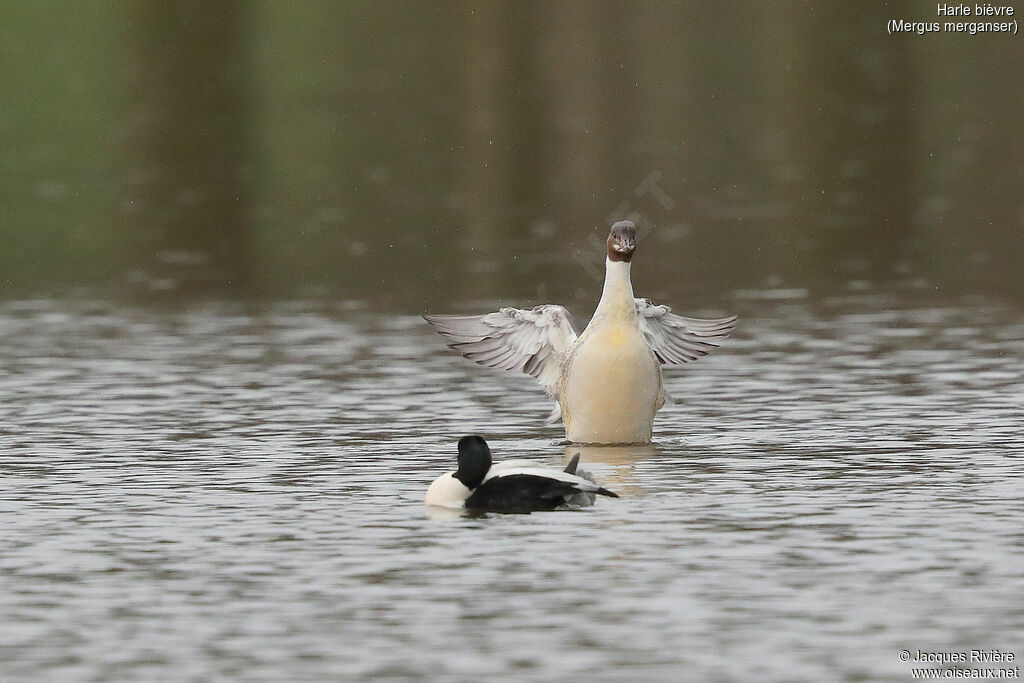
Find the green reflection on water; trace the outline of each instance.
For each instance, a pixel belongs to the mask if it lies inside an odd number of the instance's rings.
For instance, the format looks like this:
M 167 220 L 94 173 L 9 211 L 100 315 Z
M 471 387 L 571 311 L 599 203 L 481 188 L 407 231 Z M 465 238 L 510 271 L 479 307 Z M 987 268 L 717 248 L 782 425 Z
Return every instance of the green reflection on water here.
M 1 281 L 9 296 L 94 285 L 149 296 L 325 294 L 417 311 L 500 297 L 522 305 L 541 301 L 591 304 L 602 257 L 593 240 L 614 217 L 633 216 L 644 226 L 636 276 L 638 292 L 675 302 L 713 307 L 726 291 L 750 286 L 830 287 L 895 278 L 925 289 L 970 289 L 1020 296 L 1024 291 L 1021 249 L 1024 118 L 1020 78 L 1024 55 L 1011 35 L 888 36 L 884 27 L 891 14 L 930 21 L 933 3 L 909 3 L 895 10 L 879 3 L 419 3 L 139 2 L 9 5 L 3 23 L 5 98 L 0 105 L 2 225 Z

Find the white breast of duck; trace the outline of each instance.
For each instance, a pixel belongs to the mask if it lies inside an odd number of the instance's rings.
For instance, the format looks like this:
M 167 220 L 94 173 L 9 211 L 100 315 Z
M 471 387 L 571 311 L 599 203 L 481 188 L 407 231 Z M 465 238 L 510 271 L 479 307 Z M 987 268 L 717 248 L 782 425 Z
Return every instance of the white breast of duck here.
M 439 476 L 428 489 L 425 499 L 427 505 L 449 508 L 460 508 L 506 512 L 526 512 L 555 509 L 564 505 L 592 504 L 596 495 L 618 496 L 590 480 L 576 475 L 577 455 L 565 470 L 553 470 L 521 462 L 509 462 L 492 465 L 490 451 L 484 439 L 478 436 L 466 436 L 459 440 L 458 471 Z
M 630 277 L 630 261 L 609 258 L 606 265 L 606 278 L 600 303 L 590 323 L 580 337 L 567 359 L 559 392 L 561 410 L 567 438 L 572 442 L 598 444 L 646 443 L 651 440 L 654 415 L 664 402 L 660 364 L 647 343 L 638 321 Z

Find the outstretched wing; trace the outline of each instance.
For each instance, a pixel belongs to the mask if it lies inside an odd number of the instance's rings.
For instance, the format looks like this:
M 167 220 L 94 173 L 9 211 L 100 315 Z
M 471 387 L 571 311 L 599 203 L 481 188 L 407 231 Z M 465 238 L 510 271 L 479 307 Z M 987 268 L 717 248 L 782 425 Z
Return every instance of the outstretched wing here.
M 423 315 L 424 319 L 451 342 L 448 346 L 479 365 L 506 370 L 519 370 L 538 379 L 550 396 L 554 396 L 562 362 L 568 350 L 577 337 L 568 312 L 564 307 L 556 305 L 541 305 L 528 310 L 506 307 L 497 312 L 475 316 Z
M 635 302 L 637 315 L 641 330 L 648 345 L 662 364 L 680 364 L 693 361 L 707 354 L 719 345 L 717 343 L 728 337 L 736 322 L 736 316 L 718 319 L 701 319 L 684 317 L 673 314 L 668 306 L 653 304 L 650 300 L 637 298 Z

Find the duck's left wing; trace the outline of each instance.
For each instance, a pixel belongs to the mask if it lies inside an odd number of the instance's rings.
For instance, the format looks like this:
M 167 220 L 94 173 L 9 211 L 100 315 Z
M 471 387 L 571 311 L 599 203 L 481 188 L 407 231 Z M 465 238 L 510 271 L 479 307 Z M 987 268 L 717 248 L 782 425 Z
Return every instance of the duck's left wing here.
M 673 314 L 668 306 L 653 304 L 650 300 L 637 298 L 635 302 L 639 324 L 648 346 L 655 354 L 662 364 L 681 364 L 693 361 L 707 354 L 719 345 L 717 343 L 728 337 L 737 320 L 736 316 L 717 319 L 701 319 L 684 317 Z
M 424 319 L 451 342 L 448 346 L 479 365 L 507 370 L 519 370 L 538 379 L 549 395 L 553 397 L 565 355 L 577 336 L 572 326 L 570 315 L 564 307 L 550 304 L 527 309 L 503 308 L 497 312 L 478 316 L 425 315 Z

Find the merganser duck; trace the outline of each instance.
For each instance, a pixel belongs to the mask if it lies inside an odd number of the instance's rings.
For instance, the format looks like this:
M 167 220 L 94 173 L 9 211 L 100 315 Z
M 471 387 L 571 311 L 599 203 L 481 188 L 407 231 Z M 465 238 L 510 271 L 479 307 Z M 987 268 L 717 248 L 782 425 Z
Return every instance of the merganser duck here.
M 520 461 L 507 461 L 493 465 L 489 447 L 483 437 L 471 435 L 462 437 L 458 443 L 458 470 L 441 476 L 429 486 L 424 502 L 431 506 L 507 512 L 523 512 L 553 510 L 564 505 L 591 505 L 596 495 L 619 496 L 576 473 L 580 455 L 575 455 L 565 470 L 552 470 Z
M 664 405 L 667 395 L 663 387 L 661 365 L 676 365 L 693 361 L 714 349 L 732 331 L 737 317 L 701 319 L 673 315 L 670 308 L 634 296 L 629 272 L 636 242 L 636 226 L 628 220 L 613 224 L 607 240 L 606 272 L 602 296 L 593 317 L 581 335 L 575 333 L 567 309 L 547 303 L 528 310 L 505 307 L 494 313 L 476 316 L 424 315 L 424 319 L 451 342 L 448 347 L 483 366 L 526 372 L 537 379 L 557 405 L 547 420 L 552 424 L 561 419 L 569 442 L 585 444 L 648 444 L 651 440 L 655 413 Z

